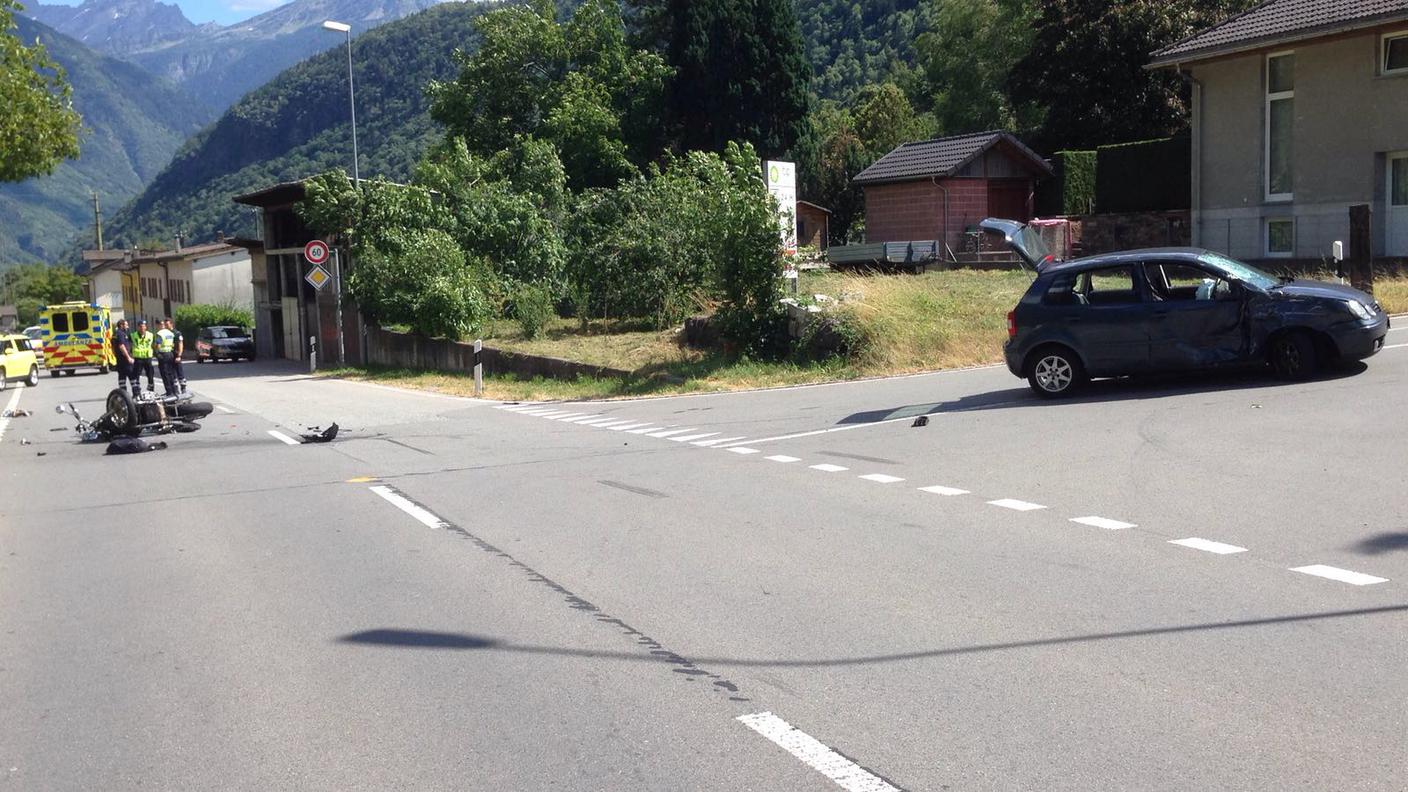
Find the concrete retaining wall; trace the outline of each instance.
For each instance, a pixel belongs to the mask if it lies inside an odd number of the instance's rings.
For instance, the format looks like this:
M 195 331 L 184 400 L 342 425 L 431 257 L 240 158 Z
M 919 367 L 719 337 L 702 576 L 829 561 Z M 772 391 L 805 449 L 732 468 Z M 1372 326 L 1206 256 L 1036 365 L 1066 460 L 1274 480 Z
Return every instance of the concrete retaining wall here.
M 442 339 L 430 339 L 369 326 L 367 330 L 368 360 L 371 364 L 391 367 L 472 373 L 474 364 L 473 344 Z M 583 376 L 594 377 L 626 377 L 631 373 L 623 370 L 554 358 L 502 351 L 485 346 L 481 356 L 485 375 L 509 374 L 525 378 L 537 377 L 570 380 Z

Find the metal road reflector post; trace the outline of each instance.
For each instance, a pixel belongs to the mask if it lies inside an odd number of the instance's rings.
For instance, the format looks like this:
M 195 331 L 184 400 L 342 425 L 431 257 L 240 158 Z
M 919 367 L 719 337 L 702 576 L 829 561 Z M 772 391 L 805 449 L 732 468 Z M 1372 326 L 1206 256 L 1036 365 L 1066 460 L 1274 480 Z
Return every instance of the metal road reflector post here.
M 474 364 L 473 368 L 474 380 L 474 392 L 476 398 L 481 397 L 483 392 L 483 368 L 481 359 L 483 347 L 482 339 L 477 339 L 474 343 Z

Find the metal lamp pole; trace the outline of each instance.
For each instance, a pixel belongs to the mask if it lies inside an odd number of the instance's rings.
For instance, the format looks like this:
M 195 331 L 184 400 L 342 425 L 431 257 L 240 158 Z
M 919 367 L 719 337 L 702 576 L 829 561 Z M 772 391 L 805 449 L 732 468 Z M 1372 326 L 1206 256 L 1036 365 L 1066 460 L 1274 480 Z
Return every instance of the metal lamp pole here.
M 353 69 L 351 25 L 331 20 L 323 22 L 324 29 L 344 33 L 346 37 L 349 95 L 353 156 L 353 181 L 355 190 L 360 191 L 359 157 L 356 124 L 355 100 Z M 334 278 L 336 286 L 336 310 L 338 357 L 339 365 L 346 366 L 346 360 L 342 311 L 342 271 L 338 251 L 334 250 Z

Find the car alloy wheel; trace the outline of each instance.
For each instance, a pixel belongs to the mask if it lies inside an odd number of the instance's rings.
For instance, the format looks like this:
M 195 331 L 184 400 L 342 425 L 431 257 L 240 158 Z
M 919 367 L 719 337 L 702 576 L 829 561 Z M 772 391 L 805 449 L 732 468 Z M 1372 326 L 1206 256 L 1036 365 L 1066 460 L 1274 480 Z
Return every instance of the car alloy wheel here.
M 1313 376 L 1318 366 L 1315 346 L 1313 340 L 1304 332 L 1292 332 L 1279 337 L 1273 342 L 1271 350 L 1271 360 L 1274 371 L 1280 378 L 1296 381 L 1305 380 Z
M 1058 354 L 1050 354 L 1042 357 L 1038 360 L 1033 370 L 1033 374 L 1041 388 L 1050 393 L 1059 393 L 1068 389 L 1074 383 L 1074 372 L 1070 363 L 1065 357 Z

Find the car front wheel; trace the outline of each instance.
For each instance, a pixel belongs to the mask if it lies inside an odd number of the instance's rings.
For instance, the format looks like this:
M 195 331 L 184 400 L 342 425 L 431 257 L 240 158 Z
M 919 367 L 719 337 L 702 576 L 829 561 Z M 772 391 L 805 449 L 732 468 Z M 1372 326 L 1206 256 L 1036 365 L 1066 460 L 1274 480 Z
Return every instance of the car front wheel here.
M 1319 364 L 1316 347 L 1312 338 L 1306 332 L 1290 332 L 1277 337 L 1272 341 L 1269 352 L 1272 369 L 1279 378 L 1292 381 L 1304 381 L 1315 375 Z
M 28 387 L 36 387 L 39 383 L 39 373 L 37 364 L 31 366 L 26 382 Z
M 1035 393 L 1046 398 L 1053 398 L 1065 396 L 1079 389 L 1086 382 L 1086 375 L 1079 359 L 1067 349 L 1059 347 L 1048 347 L 1040 350 L 1033 356 L 1028 368 L 1028 382 Z

